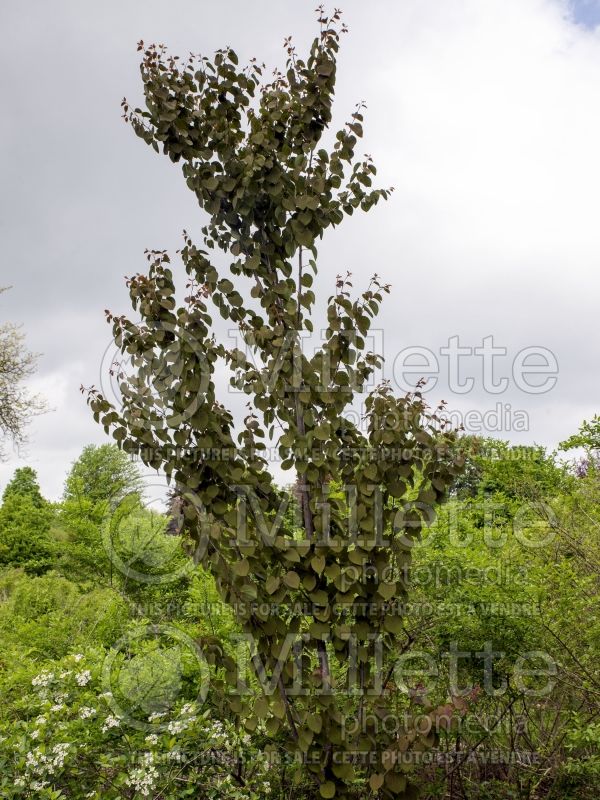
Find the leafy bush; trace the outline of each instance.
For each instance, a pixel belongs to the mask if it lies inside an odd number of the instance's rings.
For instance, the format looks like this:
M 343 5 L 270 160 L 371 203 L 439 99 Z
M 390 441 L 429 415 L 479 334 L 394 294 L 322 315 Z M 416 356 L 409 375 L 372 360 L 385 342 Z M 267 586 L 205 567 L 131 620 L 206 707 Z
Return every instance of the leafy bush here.
M 112 644 L 121 635 L 130 615 L 128 605 L 116 591 L 102 588 L 88 588 L 86 592 L 78 585 L 51 571 L 36 578 L 14 570 L 0 575 L 0 590 L 4 599 L 0 606 L 0 629 L 5 648 L 12 647 L 15 651 L 25 651 L 29 657 L 38 659 L 63 657 L 75 647 L 82 647 L 91 644 Z
M 10 492 L 6 497 L 0 509 L 0 566 L 18 566 L 33 574 L 40 574 L 51 567 L 54 551 L 52 538 L 49 534 L 53 513 L 47 504 L 39 505 L 30 495 Z

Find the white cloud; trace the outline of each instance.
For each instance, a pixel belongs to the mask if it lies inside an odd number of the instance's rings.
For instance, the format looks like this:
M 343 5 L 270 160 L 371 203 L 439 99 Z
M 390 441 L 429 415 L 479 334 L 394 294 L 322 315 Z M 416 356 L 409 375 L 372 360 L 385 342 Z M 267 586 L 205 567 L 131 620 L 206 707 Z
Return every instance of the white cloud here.
M 600 35 L 574 25 L 567 15 L 567 4 L 534 0 L 449 0 L 443 3 L 408 0 L 376 16 L 365 8 L 356 22 L 351 8 L 352 37 L 378 44 L 362 56 L 368 67 L 357 86 L 342 72 L 342 81 L 369 98 L 368 149 L 375 154 L 383 181 L 395 185 L 396 193 L 383 211 L 379 208 L 351 226 L 359 230 L 360 247 L 353 237 L 327 251 L 331 261 L 342 253 L 350 265 L 361 249 L 369 263 L 358 271 L 376 270 L 394 283 L 394 293 L 382 315 L 388 357 L 409 345 L 426 345 L 437 351 L 456 333 L 465 345 L 476 346 L 488 335 L 507 348 L 511 360 L 524 346 L 541 345 L 554 351 L 560 364 L 558 387 L 546 395 L 528 396 L 513 386 L 500 399 L 529 412 L 529 434 L 515 437 L 555 444 L 595 410 L 599 392 L 597 318 L 600 252 L 596 220 L 600 174 Z M 498 397 L 487 397 L 478 385 L 469 397 L 453 397 L 441 381 L 432 395 L 460 408 L 493 408 Z

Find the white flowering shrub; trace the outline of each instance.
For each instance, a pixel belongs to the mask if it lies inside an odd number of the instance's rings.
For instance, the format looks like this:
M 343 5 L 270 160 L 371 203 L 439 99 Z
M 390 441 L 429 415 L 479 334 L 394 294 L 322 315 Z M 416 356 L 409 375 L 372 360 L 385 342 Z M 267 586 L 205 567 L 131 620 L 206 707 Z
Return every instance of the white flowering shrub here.
M 257 745 L 259 738 L 239 733 L 231 722 L 212 718 L 209 703 L 200 706 L 196 701 L 178 700 L 170 710 L 150 713 L 135 726 L 115 712 L 112 692 L 106 691 L 103 679 L 104 650 L 99 649 L 80 654 L 72 654 L 31 676 L 19 695 L 0 711 L 0 797 L 11 800 L 15 798 L 120 800 L 126 798 L 178 799 L 192 797 L 207 800 L 265 800 L 277 796 L 272 771 L 266 757 Z

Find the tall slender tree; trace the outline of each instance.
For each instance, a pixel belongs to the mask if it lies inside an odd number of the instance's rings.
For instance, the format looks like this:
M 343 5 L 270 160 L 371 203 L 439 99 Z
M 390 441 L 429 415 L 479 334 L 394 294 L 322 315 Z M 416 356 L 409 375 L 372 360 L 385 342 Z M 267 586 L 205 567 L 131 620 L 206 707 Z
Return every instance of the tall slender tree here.
M 411 546 L 461 467 L 452 450 L 454 438 L 437 413 L 428 409 L 419 391 L 397 398 L 385 382 L 364 396 L 364 429 L 349 421 L 346 413 L 382 361 L 366 347 L 366 337 L 389 286 L 376 276 L 357 298 L 347 277 L 340 277 L 327 301 L 322 346 L 309 356 L 301 345 L 313 331 L 318 239 L 357 209 L 368 211 L 390 191 L 371 187 L 376 171 L 370 157 L 356 158 L 355 151 L 363 132 L 363 105 L 358 107 L 327 148 L 321 142 L 331 122 L 339 38 L 343 28 L 338 10 L 330 17 L 319 11 L 320 30 L 304 60 L 286 39 L 286 69 L 265 82 L 264 67 L 253 61 L 243 69 L 230 47 L 217 51 L 214 57 L 176 58 L 162 46 L 139 44 L 146 107 L 133 109 L 123 100 L 124 117 L 147 144 L 182 165 L 184 178 L 208 217 L 198 246 L 186 232 L 180 256 L 188 276 L 187 297 L 179 303 L 168 253 L 148 251 L 149 272 L 128 278 L 130 300 L 141 321 L 107 313 L 116 344 L 133 368 L 119 372 L 122 406 L 117 408 L 93 386 L 87 398 L 95 417 L 125 450 L 138 453 L 147 465 L 164 470 L 184 501 L 184 530 L 198 559 L 212 572 L 223 599 L 235 608 L 244 643 L 250 646 L 254 680 L 246 680 L 235 660 L 218 647 L 206 654 L 216 667 L 226 706 L 250 732 L 263 720 L 270 735 L 312 773 L 321 797 L 344 797 L 356 774 L 362 774 L 382 796 L 409 796 L 413 790 L 399 752 L 431 743 L 432 735 L 407 727 L 405 739 L 376 728 L 372 715 L 394 711 L 388 685 L 404 640 L 402 611 Z M 299 533 L 285 511 L 291 498 L 278 488 L 269 469 L 265 438 L 275 442 L 283 469 L 294 471 L 301 516 Z M 223 361 L 231 370 L 231 384 L 247 394 L 250 408 L 240 427 L 217 395 L 214 372 Z M 216 339 L 209 305 L 238 328 L 243 347 L 228 347 Z M 358 733 L 348 734 L 345 718 L 358 714 Z M 229 258 L 229 275 L 223 275 L 218 250 Z

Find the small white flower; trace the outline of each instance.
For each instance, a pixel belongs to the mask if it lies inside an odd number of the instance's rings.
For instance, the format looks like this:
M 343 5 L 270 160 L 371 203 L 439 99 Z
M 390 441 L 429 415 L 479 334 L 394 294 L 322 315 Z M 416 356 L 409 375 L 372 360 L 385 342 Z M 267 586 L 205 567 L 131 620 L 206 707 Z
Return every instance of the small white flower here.
M 167 724 L 167 730 L 172 734 L 176 734 L 180 733 L 184 731 L 189 727 L 186 721 L 180 720 L 176 720 L 171 722 Z
M 54 672 L 43 672 L 33 678 L 31 682 L 34 687 L 42 686 L 43 687 L 47 687 L 54 679 Z
M 61 679 L 65 679 L 72 674 L 72 671 L 70 670 L 66 670 L 60 673 L 60 677 Z
M 110 715 L 106 719 L 102 727 L 102 732 L 105 732 L 111 728 L 120 726 L 120 720 L 114 716 Z
M 59 743 L 53 747 L 52 752 L 54 756 L 52 763 L 54 767 L 61 768 L 63 767 L 66 756 L 70 747 L 70 743 Z M 51 772 L 54 770 L 50 770 Z
M 72 657 L 76 662 L 78 662 L 82 660 L 84 656 L 82 656 L 84 655 L 79 653 L 77 654 L 73 654 Z
M 90 682 L 91 678 L 91 674 L 90 670 L 86 670 L 76 675 L 76 681 L 79 686 L 86 686 Z
M 59 704 L 54 704 L 50 709 L 51 712 L 58 712 L 62 710 L 65 707 L 63 703 L 57 703 Z
M 158 742 L 158 735 L 154 734 L 151 734 L 146 737 L 145 736 L 145 741 L 149 743 L 149 744 L 156 745 Z
M 45 716 L 41 715 L 36 718 L 35 722 L 37 725 L 41 725 L 46 724 L 47 720 L 47 718 Z
M 35 740 L 36 739 L 38 738 L 40 734 L 40 730 L 39 729 L 33 730 L 30 735 L 30 738 Z
M 82 706 L 79 711 L 79 715 L 81 719 L 86 719 L 94 716 L 98 712 L 94 708 L 86 706 Z
M 153 753 L 147 752 L 142 757 L 142 762 L 143 766 L 132 771 L 128 777 L 127 782 L 130 786 L 134 787 L 139 794 L 144 797 L 149 797 L 153 791 L 158 778 L 158 772 L 156 768 L 153 764 Z

